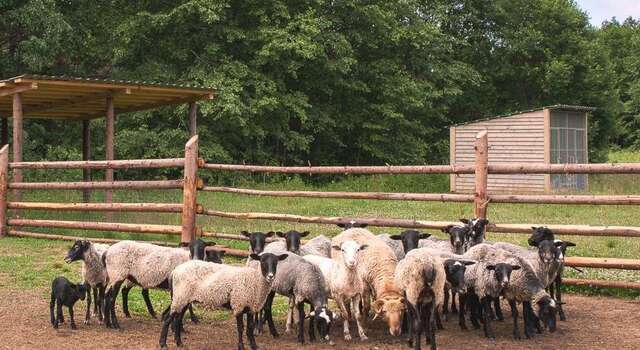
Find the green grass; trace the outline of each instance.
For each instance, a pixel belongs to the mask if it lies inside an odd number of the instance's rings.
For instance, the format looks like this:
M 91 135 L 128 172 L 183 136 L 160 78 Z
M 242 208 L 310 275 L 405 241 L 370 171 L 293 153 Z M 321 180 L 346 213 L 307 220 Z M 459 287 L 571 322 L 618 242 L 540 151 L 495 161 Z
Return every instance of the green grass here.
M 219 193 L 199 193 L 198 202 L 207 208 L 235 212 L 267 212 L 306 215 L 365 217 L 381 217 L 432 220 L 451 220 L 472 216 L 472 204 L 466 203 L 415 202 L 257 197 Z M 36 289 L 46 299 L 50 282 L 55 276 L 64 275 L 75 281 L 79 279 L 80 263 L 66 264 L 61 260 L 71 243 L 34 239 L 7 238 L 0 240 L 0 288 Z M 225 178 L 221 185 L 267 189 L 284 189 L 338 191 L 435 192 L 448 192 L 448 175 L 398 175 L 348 176 L 343 178 L 317 177 L 311 184 L 303 181 L 301 176 L 238 175 Z M 615 225 L 640 226 L 640 217 L 636 206 L 595 206 L 490 204 L 488 214 L 492 221 L 503 223 Z M 237 234 L 240 230 L 284 230 L 294 228 L 332 236 L 339 232 L 339 228 L 333 226 L 265 221 L 244 221 L 200 216 L 197 223 L 208 231 Z M 579 245 L 569 253 L 575 256 L 635 258 L 640 257 L 640 239 L 600 237 L 565 236 Z M 589 181 L 591 194 L 640 194 L 639 176 L 613 175 L 591 175 Z M 117 233 L 109 232 L 28 228 L 29 231 L 89 237 L 99 237 L 164 241 L 170 244 L 177 244 L 178 236 Z M 125 202 L 182 202 L 181 190 L 161 191 L 115 191 L 114 200 Z M 180 225 L 180 214 L 114 213 L 113 221 L 124 222 Z M 105 221 L 105 213 L 50 212 L 40 211 L 22 211 L 25 218 L 95 221 Z M 640 282 L 640 272 L 619 270 L 585 269 L 584 275 L 568 269 L 568 277 L 603 279 L 616 279 Z M 24 201 L 81 202 L 80 191 L 23 191 Z M 573 288 L 569 290 L 585 293 L 608 294 L 634 298 L 640 298 L 640 292 L 603 289 Z M 139 291 L 133 290 L 130 294 L 130 309 L 136 314 L 147 315 Z M 640 153 L 619 151 L 611 153 L 610 160 L 616 162 L 640 161 Z M 511 242 L 526 245 L 526 235 L 508 234 L 489 234 L 489 239 Z M 168 300 L 166 293 L 153 291 L 152 296 L 157 312 L 166 307 Z M 246 249 L 246 242 L 221 240 L 218 244 L 224 244 L 235 248 Z M 282 315 L 286 307 L 283 299 L 277 299 L 275 306 L 276 314 Z M 206 318 L 224 318 L 225 312 L 207 313 Z M 392 228 L 371 228 L 376 232 L 399 232 Z M 92 201 L 102 201 L 102 192 L 95 191 Z M 440 237 L 445 237 L 438 231 L 428 231 Z M 228 263 L 240 260 L 227 258 Z

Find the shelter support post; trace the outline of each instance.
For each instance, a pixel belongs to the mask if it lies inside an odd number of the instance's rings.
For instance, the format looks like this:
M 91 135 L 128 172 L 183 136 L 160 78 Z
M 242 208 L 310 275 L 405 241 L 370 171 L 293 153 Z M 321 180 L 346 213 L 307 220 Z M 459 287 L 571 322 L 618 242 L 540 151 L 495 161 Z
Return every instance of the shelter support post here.
M 0 147 L 5 145 L 8 144 L 8 118 L 6 117 L 1 119 L 0 124 Z
M 23 101 L 21 92 L 13 95 L 13 162 L 22 162 L 23 138 Z M 22 182 L 22 169 L 13 169 L 13 181 L 18 182 Z M 21 201 L 21 193 L 19 189 L 13 189 L 13 200 L 17 201 Z M 19 216 L 19 212 L 15 211 L 16 216 Z
M 197 116 L 197 105 L 195 101 L 189 103 L 188 114 L 188 119 L 189 137 L 194 137 L 197 133 L 197 126 L 196 122 Z
M 197 198 L 198 181 L 197 177 L 198 163 L 198 136 L 196 135 L 189 140 L 185 146 L 185 157 L 183 195 L 181 243 L 185 246 L 195 239 L 196 228 Z
M 82 160 L 87 161 L 91 159 L 90 148 L 90 120 L 82 120 Z M 83 182 L 91 182 L 91 169 L 83 168 Z M 88 203 L 91 197 L 91 193 L 90 189 L 83 189 L 83 202 Z
M 105 136 L 105 161 L 114 160 L 114 150 L 115 116 L 115 110 L 113 96 L 107 96 L 106 101 L 106 113 Z M 114 169 L 105 169 L 105 181 L 114 181 Z M 105 203 L 113 203 L 113 191 L 108 189 L 105 193 Z M 107 213 L 106 217 L 109 222 L 112 218 L 112 213 Z
M 485 130 L 478 133 L 475 140 L 475 180 L 474 203 L 474 216 L 477 218 L 486 218 L 488 202 L 489 201 L 487 192 L 488 176 L 488 138 L 487 131 Z
M 7 235 L 7 209 L 8 187 L 9 175 L 8 171 L 9 157 L 9 145 L 4 145 L 0 150 L 0 237 L 3 237 Z

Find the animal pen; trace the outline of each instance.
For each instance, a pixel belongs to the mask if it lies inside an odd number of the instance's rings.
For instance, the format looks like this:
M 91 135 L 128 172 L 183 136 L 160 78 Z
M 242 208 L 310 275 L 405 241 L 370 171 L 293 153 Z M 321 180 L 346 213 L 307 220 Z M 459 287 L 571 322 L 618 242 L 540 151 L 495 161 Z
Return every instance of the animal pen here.
M 459 202 L 472 203 L 476 217 L 487 218 L 489 203 L 514 203 L 592 205 L 640 205 L 640 196 L 616 195 L 569 195 L 535 194 L 511 195 L 489 193 L 487 189 L 488 174 L 640 174 L 640 163 L 598 164 L 547 164 L 529 163 L 489 164 L 488 136 L 486 131 L 479 132 L 474 139 L 474 164 L 462 165 L 380 166 L 306 166 L 292 167 L 222 164 L 208 163 L 198 157 L 198 137 L 195 133 L 195 100 L 213 98 L 213 91 L 192 89 L 191 96 L 161 100 L 165 104 L 181 103 L 186 100 L 190 105 L 190 140 L 186 143 L 184 157 L 164 159 L 113 160 L 113 151 L 110 159 L 99 161 L 94 160 L 43 162 L 24 162 L 15 148 L 20 146 L 21 140 L 14 135 L 14 160 L 9 162 L 9 145 L 4 145 L 0 150 L 0 236 L 11 236 L 69 240 L 77 240 L 75 236 L 56 235 L 24 231 L 23 227 L 56 228 L 179 235 L 183 245 L 198 237 L 206 237 L 235 240 L 247 240 L 245 236 L 205 231 L 196 225 L 197 215 L 247 220 L 270 220 L 301 223 L 311 223 L 332 225 L 353 220 L 373 226 L 431 229 L 440 229 L 456 222 L 381 218 L 331 217 L 249 212 L 227 212 L 201 206 L 197 202 L 198 192 L 221 192 L 260 196 L 413 201 Z M 198 172 L 207 170 L 294 174 L 468 174 L 474 177 L 474 192 L 469 194 L 443 193 L 332 192 L 304 191 L 274 191 L 206 186 L 198 177 Z M 182 203 L 113 203 L 109 196 L 104 203 L 61 203 L 21 201 L 20 191 L 38 189 L 80 190 L 153 189 L 182 189 Z M 26 210 L 176 213 L 181 213 L 181 225 L 170 225 L 104 222 L 21 219 L 19 213 Z M 92 169 L 107 169 L 107 178 L 103 181 L 66 182 L 22 182 L 21 169 L 83 169 L 85 174 Z M 546 225 L 556 233 L 562 235 L 633 237 L 640 238 L 640 227 L 620 226 Z M 183 178 L 174 180 L 138 181 L 113 181 L 113 169 L 167 168 L 183 168 Z M 613 269 L 640 270 L 640 259 L 566 257 L 567 266 Z M 565 284 L 604 287 L 640 289 L 640 283 L 606 280 L 564 279 Z M 488 232 L 530 234 L 532 224 L 492 223 L 486 227 Z M 16 120 L 22 117 L 20 94 L 22 87 L 11 86 L 13 99 L 14 132 L 16 131 Z M 107 117 L 107 133 L 113 133 L 113 118 L 115 111 L 112 98 L 107 95 L 106 113 Z M 223 248 L 230 255 L 247 257 L 248 251 Z M 113 239 L 91 239 L 100 242 L 113 243 Z M 12 95 L 0 89 L 1 96 Z M 100 102 L 105 99 L 104 93 L 100 95 Z M 10 190 L 14 191 L 12 198 L 8 196 Z M 143 104 L 138 104 L 136 108 L 143 109 Z M 103 87 L 110 84 L 101 81 Z M 31 82 L 26 87 L 34 88 Z

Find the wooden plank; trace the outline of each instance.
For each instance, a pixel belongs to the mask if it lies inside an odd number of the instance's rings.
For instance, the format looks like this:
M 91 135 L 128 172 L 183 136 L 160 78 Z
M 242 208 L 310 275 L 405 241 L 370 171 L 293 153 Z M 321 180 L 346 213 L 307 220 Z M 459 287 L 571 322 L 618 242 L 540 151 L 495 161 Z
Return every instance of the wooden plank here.
M 8 96 L 13 95 L 20 94 L 29 90 L 35 89 L 39 88 L 37 83 L 31 83 L 29 84 L 16 84 L 15 86 L 8 88 L 0 88 L 0 97 Z
M 9 202 L 7 205 L 9 209 L 49 210 L 56 211 L 101 211 L 124 212 L 163 212 L 178 213 L 182 212 L 182 204 L 176 203 L 65 203 L 43 202 Z
M 71 89 L 76 86 L 79 89 L 93 88 L 100 89 L 111 89 L 115 88 L 130 89 L 134 92 L 136 91 L 165 92 L 174 92 L 180 94 L 206 94 L 215 93 L 214 90 L 206 88 L 177 88 L 150 86 L 135 84 L 105 83 L 97 82 L 94 83 L 85 81 L 39 80 L 20 78 L 15 80 L 16 83 L 36 83 L 43 87 L 55 86 L 59 86 L 65 89 Z

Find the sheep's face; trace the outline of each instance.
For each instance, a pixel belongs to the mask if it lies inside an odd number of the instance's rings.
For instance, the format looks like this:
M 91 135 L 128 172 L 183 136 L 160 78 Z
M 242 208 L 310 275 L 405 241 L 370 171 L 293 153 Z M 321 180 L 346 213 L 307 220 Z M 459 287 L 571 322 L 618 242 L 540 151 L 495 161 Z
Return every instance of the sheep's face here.
M 442 232 L 448 233 L 450 237 L 450 242 L 452 247 L 455 254 L 464 254 L 464 246 L 470 230 L 468 226 L 450 225 L 442 229 Z
M 454 290 L 458 293 L 462 294 L 466 293 L 466 286 L 464 281 L 464 277 L 466 269 L 466 266 L 471 265 L 476 263 L 476 261 L 468 260 L 464 260 L 448 259 L 444 261 L 444 266 L 447 280 L 451 285 Z
M 576 245 L 577 244 L 568 241 L 556 240 L 558 239 L 554 240 L 554 245 L 558 248 L 557 259 L 557 260 L 562 261 L 563 261 L 565 256 L 566 256 L 566 252 L 568 247 L 575 247 Z
M 301 237 L 306 237 L 311 233 L 308 231 L 300 232 L 293 230 L 284 233 L 280 232 L 276 232 L 277 237 L 285 238 L 287 252 L 288 251 L 292 252 L 299 255 L 301 243 Z
M 222 258 L 223 257 L 225 253 L 224 251 L 216 250 L 210 250 L 206 251 L 206 256 L 205 261 L 209 262 L 222 264 L 223 263 Z
M 431 235 L 427 233 L 421 233 L 415 230 L 407 230 L 398 235 L 391 235 L 390 238 L 394 240 L 401 240 L 405 254 L 411 250 L 418 248 L 420 239 L 426 239 Z
M 259 254 L 263 252 L 266 244 L 266 238 L 272 237 L 275 233 L 272 231 L 266 233 L 258 232 L 254 232 L 242 231 L 241 234 L 249 239 L 251 250 L 252 253 Z
M 482 219 L 475 218 L 470 220 L 464 219 L 460 219 L 461 222 L 465 224 L 469 227 L 468 238 L 469 242 L 475 245 L 484 242 L 484 236 L 486 225 L 489 225 L 489 220 L 481 218 Z
M 538 246 L 539 243 L 545 240 L 554 240 L 554 235 L 552 231 L 548 228 L 546 227 L 532 227 L 533 232 L 531 236 L 530 236 L 528 240 L 528 244 L 531 246 Z
M 553 241 L 549 240 L 544 240 L 538 243 L 538 254 L 541 261 L 546 264 L 549 264 L 560 258 L 561 251 L 557 247 Z
M 272 283 L 276 276 L 277 266 L 278 262 L 283 260 L 287 258 L 288 254 L 277 255 L 269 253 L 260 254 L 260 255 L 253 253 L 249 257 L 254 260 L 260 261 L 261 273 L 268 283 Z
M 77 240 L 70 249 L 64 259 L 68 264 L 74 261 L 83 260 L 85 252 L 90 248 L 92 242 L 85 240 Z
M 557 305 L 554 299 L 549 296 L 545 296 L 537 302 L 534 312 L 540 320 L 545 328 L 546 328 L 551 332 L 555 332 L 556 328 L 556 321 Z
M 189 245 L 190 254 L 190 258 L 194 260 L 205 260 L 206 252 L 206 247 L 215 245 L 215 243 L 213 242 L 207 242 L 201 239 L 197 239 L 190 242 Z
M 375 314 L 374 319 L 381 315 L 386 319 L 389 327 L 390 334 L 394 336 L 399 336 L 401 333 L 403 315 L 406 308 L 403 297 L 391 297 L 389 298 L 384 298 L 376 300 L 372 305 L 372 308 Z
M 333 320 L 333 313 L 329 310 L 327 306 L 322 306 L 320 307 L 316 307 L 311 313 L 310 311 L 309 317 L 313 317 L 317 329 L 321 337 L 322 338 L 328 341 L 330 340 L 330 330 L 331 324 Z
M 361 245 L 355 241 L 349 240 L 344 242 L 339 246 L 332 246 L 332 249 L 341 251 L 344 263 L 346 267 L 350 269 L 354 269 L 357 265 L 358 257 L 358 253 L 368 247 L 368 245 Z
M 513 265 L 505 263 L 499 263 L 497 264 L 490 264 L 486 266 L 487 270 L 494 271 L 494 277 L 499 285 L 503 288 L 507 287 L 510 281 L 510 276 L 513 270 L 519 270 L 521 267 L 517 265 Z
M 337 226 L 342 228 L 345 230 L 352 228 L 364 228 L 368 226 L 368 224 L 358 223 L 355 221 L 353 220 L 347 223 L 343 223 L 337 224 Z

